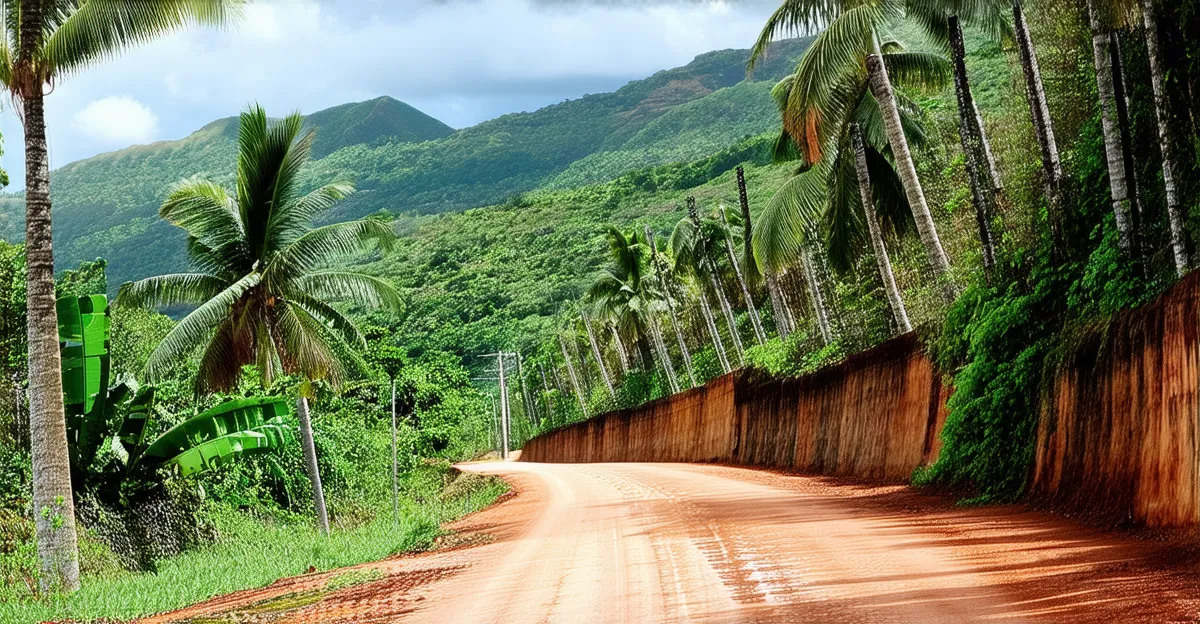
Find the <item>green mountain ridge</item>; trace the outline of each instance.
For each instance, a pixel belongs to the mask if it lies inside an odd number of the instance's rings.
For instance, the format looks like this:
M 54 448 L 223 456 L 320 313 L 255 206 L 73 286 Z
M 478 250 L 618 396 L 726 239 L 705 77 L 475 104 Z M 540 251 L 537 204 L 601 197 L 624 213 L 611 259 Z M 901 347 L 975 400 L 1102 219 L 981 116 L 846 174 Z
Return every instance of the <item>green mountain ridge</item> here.
M 700 159 L 745 137 L 772 130 L 778 122 L 765 95 L 773 83 L 787 73 L 810 40 L 788 40 L 774 45 L 770 59 L 758 68 L 751 82 L 744 75 L 748 50 L 722 50 L 702 54 L 683 67 L 660 71 L 645 79 L 633 81 L 614 92 L 589 95 L 526 113 L 512 113 L 457 131 L 390 96 L 338 106 L 307 115 L 306 122 L 317 130 L 314 158 L 304 175 L 310 187 L 334 179 L 351 178 L 360 190 L 325 218 L 338 221 L 386 210 L 398 214 L 437 214 L 503 202 L 513 195 L 543 187 L 564 188 L 606 181 L 642 167 Z M 236 116 L 213 121 L 183 139 L 129 147 L 65 165 L 53 172 L 56 260 L 62 269 L 100 256 L 109 260 L 110 284 L 186 268 L 181 234 L 157 218 L 157 209 L 173 183 L 199 174 L 232 186 L 236 144 Z M 23 200 L 19 194 L 0 197 L 0 239 L 22 239 Z

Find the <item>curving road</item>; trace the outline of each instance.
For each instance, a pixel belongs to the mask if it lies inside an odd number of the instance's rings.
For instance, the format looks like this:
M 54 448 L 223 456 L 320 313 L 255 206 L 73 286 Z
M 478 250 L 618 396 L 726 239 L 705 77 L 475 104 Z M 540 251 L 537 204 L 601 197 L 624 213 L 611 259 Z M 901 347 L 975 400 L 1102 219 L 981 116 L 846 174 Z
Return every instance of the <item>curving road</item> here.
M 904 487 L 868 485 L 728 467 L 672 464 L 569 464 L 497 463 L 464 464 L 464 470 L 503 476 L 513 484 L 516 496 L 458 524 L 440 551 L 371 564 L 385 575 L 378 581 L 333 593 L 317 603 L 280 614 L 270 622 L 572 623 L 593 622 L 1123 622 L 1194 621 L 1199 596 L 1194 563 L 1167 543 L 1119 537 L 1020 507 L 958 509 L 945 499 L 914 493 Z M 238 611 L 247 604 L 321 582 L 321 574 L 203 605 L 173 617 L 226 614 L 226 621 L 242 621 Z

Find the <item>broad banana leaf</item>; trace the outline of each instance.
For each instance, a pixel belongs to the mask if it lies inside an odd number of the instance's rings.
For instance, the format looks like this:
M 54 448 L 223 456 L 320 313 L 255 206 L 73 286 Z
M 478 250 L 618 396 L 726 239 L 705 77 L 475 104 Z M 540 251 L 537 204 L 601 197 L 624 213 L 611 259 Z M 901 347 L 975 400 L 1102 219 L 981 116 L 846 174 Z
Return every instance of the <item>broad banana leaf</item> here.
M 175 426 L 149 444 L 135 461 L 151 465 L 177 465 L 184 476 L 219 466 L 238 454 L 279 448 L 293 439 L 284 419 L 290 414 L 288 402 L 282 399 L 259 397 L 229 401 Z
M 139 455 L 144 443 L 145 433 L 152 418 L 155 388 L 151 385 L 133 390 L 133 396 L 124 406 L 126 414 L 117 435 L 128 452 L 135 457 Z M 110 401 L 114 395 L 110 392 Z
M 110 335 L 107 298 L 103 295 L 92 295 L 83 297 L 64 297 L 55 302 L 62 359 L 62 375 L 65 407 L 72 458 L 77 467 L 83 468 L 89 463 L 104 438 L 109 378 L 109 347 Z
M 182 476 L 187 476 L 215 468 L 235 458 L 240 454 L 249 454 L 267 451 L 284 446 L 294 439 L 281 417 L 254 429 L 227 434 L 200 444 L 189 449 L 165 462 L 164 467 L 177 466 Z

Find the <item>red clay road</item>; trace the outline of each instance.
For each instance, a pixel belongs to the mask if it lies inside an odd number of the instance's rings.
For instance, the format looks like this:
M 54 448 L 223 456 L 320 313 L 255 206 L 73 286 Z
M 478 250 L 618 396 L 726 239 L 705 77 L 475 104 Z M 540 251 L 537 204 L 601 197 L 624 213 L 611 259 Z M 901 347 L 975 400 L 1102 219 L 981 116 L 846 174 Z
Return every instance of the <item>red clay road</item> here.
M 463 465 L 464 470 L 503 476 L 513 485 L 516 496 L 450 527 L 455 530 L 438 551 L 360 566 L 380 570 L 382 578 L 325 594 L 319 601 L 281 610 L 256 608 L 279 598 L 323 587 L 336 572 L 289 579 L 263 589 L 231 595 L 153 621 L 283 622 L 562 623 L 611 622 L 1106 622 L 1197 622 L 1200 598 L 1195 555 L 1177 546 L 1185 540 L 1106 532 L 1024 507 L 957 508 L 946 498 L 916 493 L 902 486 L 878 486 L 731 467 L 677 464 L 545 464 L 500 462 Z

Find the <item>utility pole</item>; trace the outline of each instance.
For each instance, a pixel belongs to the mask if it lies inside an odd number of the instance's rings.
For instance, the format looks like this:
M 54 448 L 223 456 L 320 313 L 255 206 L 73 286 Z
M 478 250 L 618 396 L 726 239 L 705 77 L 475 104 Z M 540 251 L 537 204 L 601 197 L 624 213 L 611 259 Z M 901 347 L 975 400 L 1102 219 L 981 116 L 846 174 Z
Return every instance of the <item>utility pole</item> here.
M 396 381 L 394 375 L 391 381 L 391 425 L 392 459 L 392 487 L 394 515 L 398 523 L 400 519 L 398 500 L 398 463 L 397 440 L 397 422 L 396 399 Z
M 510 415 L 504 361 L 505 356 L 512 357 L 516 354 L 510 353 L 499 352 L 491 354 L 482 355 L 478 357 L 497 357 L 499 373 L 498 379 L 500 388 L 500 419 L 501 457 L 507 461 L 509 454 Z

